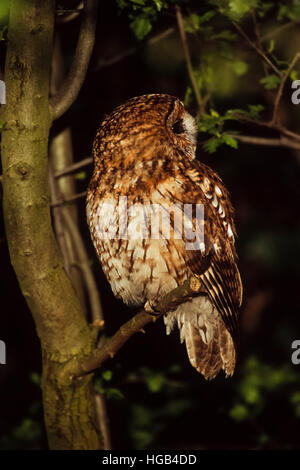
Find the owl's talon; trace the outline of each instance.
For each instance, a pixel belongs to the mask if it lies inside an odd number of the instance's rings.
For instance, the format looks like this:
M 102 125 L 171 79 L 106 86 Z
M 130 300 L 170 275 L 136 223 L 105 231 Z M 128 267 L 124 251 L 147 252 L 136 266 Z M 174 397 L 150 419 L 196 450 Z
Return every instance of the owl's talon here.
M 151 304 L 149 300 L 145 303 L 144 308 L 144 310 L 148 313 L 156 317 L 162 315 L 160 314 L 162 313 L 155 309 L 155 306 Z

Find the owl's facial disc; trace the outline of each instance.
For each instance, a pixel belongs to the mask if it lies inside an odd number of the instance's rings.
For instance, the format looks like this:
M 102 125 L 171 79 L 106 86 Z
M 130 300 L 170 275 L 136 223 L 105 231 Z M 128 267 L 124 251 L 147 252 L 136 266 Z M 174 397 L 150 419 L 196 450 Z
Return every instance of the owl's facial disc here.
M 185 109 L 182 103 L 178 100 L 175 105 L 174 113 L 170 117 L 169 125 L 171 129 L 171 132 L 175 138 L 176 143 L 179 147 L 183 147 L 186 149 L 187 144 L 193 153 L 195 150 L 197 139 L 197 127 L 196 123 L 194 119 Z
M 184 127 L 187 140 L 189 140 L 192 144 L 196 145 L 197 139 L 197 134 L 198 132 L 197 125 L 194 118 L 187 112 L 185 110 L 185 112 L 182 119 L 183 123 L 183 127 Z

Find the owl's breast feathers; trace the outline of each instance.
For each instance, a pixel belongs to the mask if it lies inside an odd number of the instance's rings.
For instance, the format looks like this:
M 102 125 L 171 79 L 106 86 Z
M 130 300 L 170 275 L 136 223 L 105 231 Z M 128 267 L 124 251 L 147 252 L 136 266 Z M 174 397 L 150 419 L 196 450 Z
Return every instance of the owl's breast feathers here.
M 94 212 L 98 204 L 106 200 L 116 200 L 116 207 L 120 197 L 126 196 L 128 207 L 135 204 L 141 204 L 146 207 L 150 205 L 157 205 L 169 209 L 173 209 L 174 205 L 184 210 L 184 205 L 204 205 L 204 240 L 198 250 L 185 248 L 190 241 L 182 232 L 182 240 L 174 239 L 174 225 L 171 229 L 171 235 L 169 240 L 162 240 L 161 246 L 168 270 L 173 271 L 176 281 L 183 282 L 188 275 L 194 274 L 199 275 L 209 298 L 222 317 L 224 322 L 235 340 L 238 338 L 238 311 L 242 301 L 242 285 L 239 272 L 236 263 L 236 253 L 234 245 L 236 232 L 233 217 L 234 212 L 230 201 L 228 192 L 221 180 L 210 168 L 196 160 L 186 161 L 180 159 L 176 163 L 167 157 L 163 163 L 161 159 L 145 161 L 134 167 L 127 174 L 123 174 L 120 168 L 104 174 L 98 174 L 102 181 L 102 185 L 92 181 L 88 193 L 88 202 Z M 95 230 L 92 234 L 98 255 L 103 256 L 100 250 L 105 249 L 112 253 L 113 247 L 120 252 L 124 250 L 132 262 L 126 264 L 126 269 L 134 270 L 133 257 L 134 251 L 128 252 L 128 241 L 119 239 L 119 233 L 116 240 L 110 240 L 108 249 L 108 244 L 99 243 Z M 151 241 L 142 240 L 145 250 L 151 246 Z M 194 232 L 196 229 L 196 216 L 193 212 L 192 221 Z M 108 275 L 112 268 L 103 266 Z M 173 212 L 170 216 L 171 226 L 174 222 Z M 152 245 L 159 249 L 157 242 L 153 240 Z M 119 278 L 123 278 L 119 268 Z M 142 259 L 147 259 L 145 252 Z M 151 269 L 150 281 L 153 274 Z M 116 218 L 119 215 L 116 209 Z M 97 217 L 96 224 L 100 222 Z M 178 254 L 175 258 L 173 252 Z

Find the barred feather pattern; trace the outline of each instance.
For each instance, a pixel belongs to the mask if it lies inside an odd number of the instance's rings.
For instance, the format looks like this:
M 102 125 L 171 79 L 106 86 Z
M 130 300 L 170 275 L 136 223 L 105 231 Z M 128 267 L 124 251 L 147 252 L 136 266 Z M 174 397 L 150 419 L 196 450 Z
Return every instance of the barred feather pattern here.
M 174 311 L 167 313 L 164 318 L 168 335 L 177 324 L 181 342 L 185 342 L 188 357 L 192 366 L 207 379 L 213 379 L 222 369 L 228 377 L 234 372 L 237 354 L 239 309 L 242 301 L 242 284 L 236 262 L 237 257 L 234 245 L 236 234 L 232 207 L 227 189 L 214 171 L 195 158 L 197 132 L 195 122 L 178 99 L 167 95 L 144 95 L 130 100 L 105 118 L 96 135 L 93 146 L 94 172 L 88 189 L 87 204 L 87 219 L 92 239 L 103 270 L 115 295 L 129 305 L 144 306 L 147 302 L 156 303 L 167 293 L 181 284 L 192 275 L 200 276 L 204 291 L 201 295 L 183 303 Z M 165 238 L 160 227 L 159 239 L 147 238 L 121 238 L 119 231 L 114 238 L 104 239 L 102 235 L 110 230 L 113 225 L 120 226 L 118 202 L 124 195 L 127 199 L 128 207 L 139 203 L 144 210 L 153 205 L 163 206 L 170 217 L 170 237 Z M 174 205 L 184 219 L 184 204 L 202 204 L 204 208 L 204 241 L 196 251 L 187 249 L 188 240 L 184 232 L 180 240 L 176 236 Z M 135 227 L 138 215 L 133 213 L 128 216 L 128 226 Z M 195 230 L 196 222 L 194 213 L 188 221 Z M 99 211 L 104 202 L 110 202 L 109 209 Z
M 207 379 L 210 380 L 214 378 L 222 368 L 224 370 L 226 377 L 231 376 L 234 371 L 236 360 L 236 353 L 232 338 L 218 312 L 213 306 L 207 297 L 195 297 L 188 304 L 182 304 L 174 311 L 165 316 L 164 319 L 167 334 L 170 334 L 176 323 L 180 332 L 180 340 L 182 344 L 185 340 L 187 352 L 191 365 Z

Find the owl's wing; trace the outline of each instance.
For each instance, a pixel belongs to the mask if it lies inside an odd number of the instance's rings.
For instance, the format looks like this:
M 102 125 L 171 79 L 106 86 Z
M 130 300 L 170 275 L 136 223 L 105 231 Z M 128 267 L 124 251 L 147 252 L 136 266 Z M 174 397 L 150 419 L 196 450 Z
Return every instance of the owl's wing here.
M 234 339 L 238 342 L 238 313 L 242 300 L 242 284 L 236 261 L 236 254 L 234 246 L 234 240 L 235 228 L 233 218 L 233 210 L 227 191 L 219 177 L 209 168 L 197 162 L 193 162 L 192 167 L 176 174 L 176 178 L 172 177 L 160 185 L 158 189 L 164 198 L 168 198 L 178 204 L 203 204 L 204 210 L 204 243 L 200 244 L 200 249 L 185 249 L 184 257 L 191 272 L 199 276 L 207 292 L 208 297 L 219 312 L 226 326 Z M 193 229 L 196 230 L 196 217 L 193 213 L 192 218 Z M 184 239 L 186 248 L 188 240 Z

